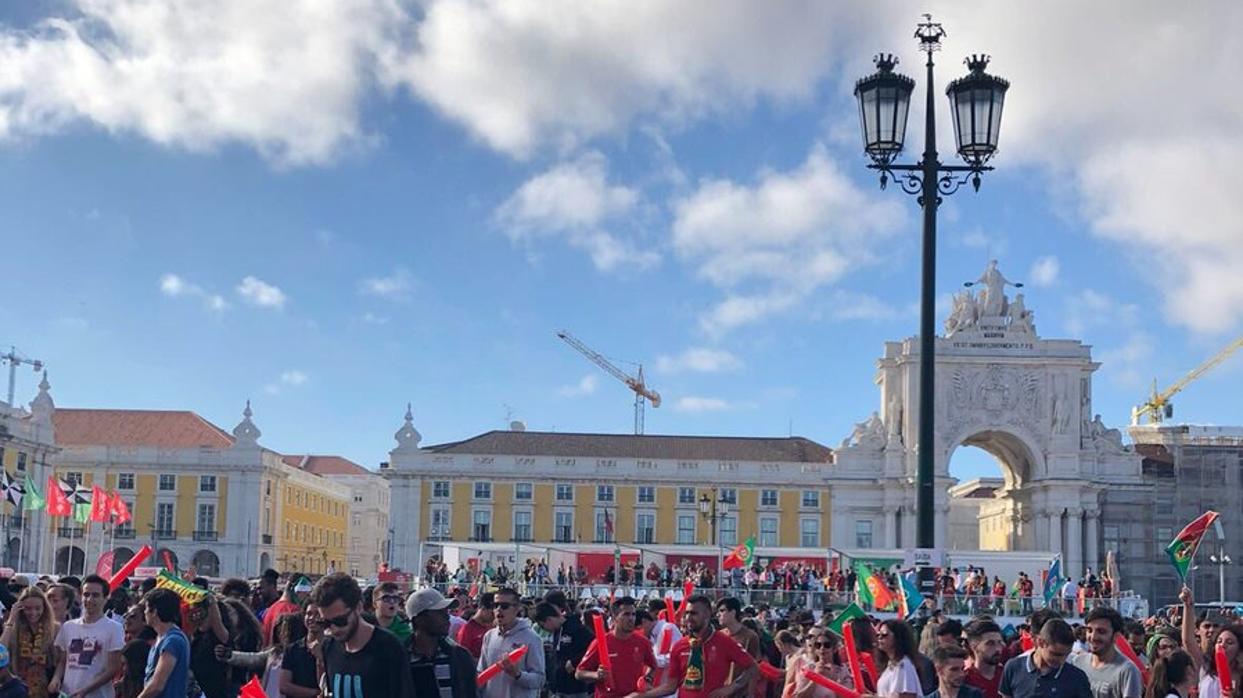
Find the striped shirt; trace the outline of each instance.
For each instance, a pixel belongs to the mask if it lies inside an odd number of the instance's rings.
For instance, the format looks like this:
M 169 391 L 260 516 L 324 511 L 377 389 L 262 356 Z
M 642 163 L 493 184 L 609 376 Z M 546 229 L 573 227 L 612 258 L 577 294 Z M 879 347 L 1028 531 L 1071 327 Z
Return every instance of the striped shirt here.
M 410 669 L 416 695 L 429 697 L 434 695 L 433 691 L 438 691 L 439 698 L 453 698 L 451 674 L 451 660 L 446 643 L 438 643 L 436 654 L 431 658 L 416 652 L 411 653 Z

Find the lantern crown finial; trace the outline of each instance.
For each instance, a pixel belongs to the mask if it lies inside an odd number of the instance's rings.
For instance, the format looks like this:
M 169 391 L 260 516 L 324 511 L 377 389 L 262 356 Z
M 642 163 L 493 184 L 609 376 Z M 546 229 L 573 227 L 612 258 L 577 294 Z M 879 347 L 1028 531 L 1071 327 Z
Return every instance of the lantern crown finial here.
M 874 64 L 881 73 L 891 73 L 899 62 L 899 60 L 894 54 L 880 53 L 873 57 Z
M 920 41 L 920 50 L 929 53 L 940 50 L 940 39 L 947 34 L 940 23 L 932 22 L 932 18 L 931 14 L 923 14 L 924 21 L 917 25 L 917 29 L 914 36 Z
M 964 59 L 964 63 L 972 73 L 983 73 L 986 69 L 991 59 L 990 55 L 984 54 L 973 54 Z

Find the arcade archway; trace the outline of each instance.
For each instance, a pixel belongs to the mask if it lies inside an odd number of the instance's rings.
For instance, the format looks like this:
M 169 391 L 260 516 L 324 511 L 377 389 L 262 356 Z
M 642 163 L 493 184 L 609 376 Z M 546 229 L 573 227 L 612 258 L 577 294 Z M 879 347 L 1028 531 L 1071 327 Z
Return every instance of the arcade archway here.
M 1005 430 L 981 429 L 969 434 L 948 451 L 946 459 L 948 475 L 958 481 L 950 490 L 947 544 L 950 549 L 1014 551 L 1034 549 L 1034 540 L 1024 523 L 1031 519 L 1031 502 L 1026 487 L 1039 468 L 1034 449 L 1020 436 Z

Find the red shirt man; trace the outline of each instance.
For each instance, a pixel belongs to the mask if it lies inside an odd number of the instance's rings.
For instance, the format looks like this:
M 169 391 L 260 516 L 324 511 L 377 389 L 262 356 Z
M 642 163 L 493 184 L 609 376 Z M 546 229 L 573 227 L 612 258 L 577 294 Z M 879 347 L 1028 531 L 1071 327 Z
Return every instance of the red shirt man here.
M 603 637 L 611 665 L 611 671 L 602 676 L 600 649 L 601 638 L 594 639 L 577 667 L 576 676 L 580 681 L 595 681 L 594 698 L 615 698 L 631 695 L 642 688 L 640 682 L 650 669 L 657 669 L 657 664 L 651 645 L 643 634 L 635 632 L 635 600 L 629 597 L 623 597 L 614 601 L 612 608 L 613 629 Z
M 457 643 L 468 650 L 477 661 L 480 657 L 484 636 L 495 623 L 494 608 L 494 595 L 490 592 L 486 592 L 480 596 L 478 608 L 467 622 L 461 626 L 456 639 Z

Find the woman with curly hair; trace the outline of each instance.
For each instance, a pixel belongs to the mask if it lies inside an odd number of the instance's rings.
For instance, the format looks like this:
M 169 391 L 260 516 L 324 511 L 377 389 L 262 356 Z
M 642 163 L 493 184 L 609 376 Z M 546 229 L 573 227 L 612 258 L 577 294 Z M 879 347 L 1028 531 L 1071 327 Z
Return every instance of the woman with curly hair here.
M 10 648 L 12 672 L 26 683 L 30 698 L 48 698 L 49 669 L 55 668 L 55 656 L 54 641 L 59 628 L 48 600 L 38 587 L 28 587 L 21 593 L 0 635 L 0 644 Z

